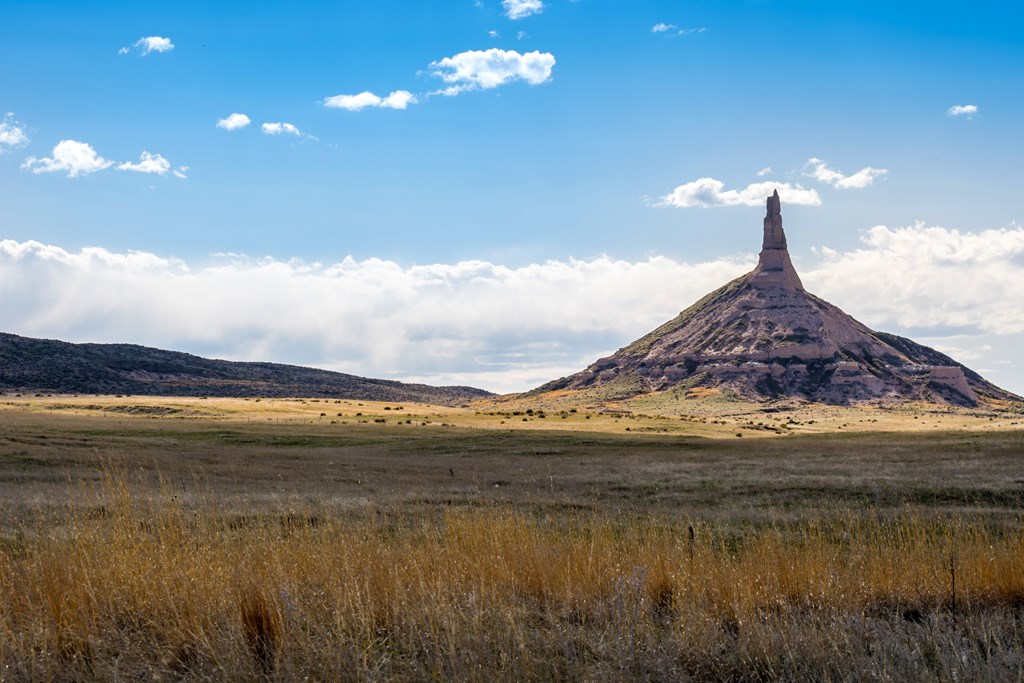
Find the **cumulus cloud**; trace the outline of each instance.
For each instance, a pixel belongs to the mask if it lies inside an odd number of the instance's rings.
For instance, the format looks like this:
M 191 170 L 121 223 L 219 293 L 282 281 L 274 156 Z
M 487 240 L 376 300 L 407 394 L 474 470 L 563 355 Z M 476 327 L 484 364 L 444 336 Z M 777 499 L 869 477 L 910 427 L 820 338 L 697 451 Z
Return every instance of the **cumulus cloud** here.
M 230 131 L 246 127 L 251 123 L 251 119 L 247 115 L 240 113 L 232 113 L 232 114 L 222 119 L 218 120 L 217 127 Z
M 677 25 L 660 22 L 652 26 L 651 33 L 657 33 L 673 31 L 678 29 Z
M 171 163 L 160 154 L 152 154 L 147 151 L 142 151 L 139 163 L 126 162 L 122 163 L 117 166 L 117 170 L 136 172 L 148 174 L 164 175 L 171 173 L 177 177 L 184 179 L 186 176 L 187 167 L 183 166 L 173 170 Z
M 457 95 L 462 92 L 479 89 L 491 89 L 510 82 L 521 80 L 533 85 L 538 85 L 550 81 L 556 60 L 552 54 L 535 51 L 522 54 L 516 51 L 493 48 L 484 51 L 467 51 L 430 63 L 434 75 L 440 77 L 449 87 L 431 94 Z
M 848 252 L 821 248 L 822 262 L 815 268 L 801 275 L 806 286 L 875 328 L 886 329 L 886 325 L 907 328 L 966 328 L 993 334 L 1024 334 L 1024 290 L 1019 285 L 1024 275 L 1024 228 L 1002 229 L 970 233 L 918 223 L 912 226 L 897 228 L 876 226 L 862 234 L 862 247 Z
M 543 0 L 502 0 L 502 5 L 508 18 L 512 20 L 518 20 L 542 12 L 544 8 Z
M 286 122 L 266 122 L 261 125 L 261 129 L 264 135 L 284 135 L 293 136 L 308 140 L 318 140 L 315 136 L 307 134 L 303 132 L 293 124 Z
M 145 252 L 112 252 L 98 247 L 72 251 L 38 243 L 7 240 L 0 245 L 0 328 L 31 336 L 102 342 L 128 341 L 228 358 L 300 363 L 361 374 L 442 383 L 466 383 L 501 391 L 522 390 L 580 369 L 661 324 L 710 291 L 754 267 L 756 255 L 691 264 L 657 256 L 634 262 L 606 258 L 545 262 L 513 268 L 480 260 L 406 267 L 385 259 L 347 260 L 328 264 L 226 256 L 202 266 Z M 861 246 L 847 252 L 819 249 L 816 263 L 802 269 L 804 285 L 876 329 L 929 328 L 935 341 L 972 331 L 1005 340 L 1024 333 L 1024 228 L 969 233 L 917 225 L 903 228 L 875 227 L 865 233 Z
M 771 173 L 773 170 L 771 166 L 760 169 L 756 174 L 757 177 L 762 177 Z
M 30 141 L 23 124 L 15 120 L 13 112 L 8 112 L 0 122 L 0 155 L 6 151 L 21 147 L 29 143 Z
M 324 100 L 324 106 L 331 108 L 339 108 L 351 111 L 358 111 L 368 107 L 404 110 L 411 104 L 418 104 L 417 97 L 407 90 L 396 90 L 383 98 L 369 91 L 365 91 L 354 95 L 338 95 L 329 97 Z
M 143 173 L 164 175 L 171 170 L 171 163 L 160 154 L 152 154 L 147 151 L 143 151 L 138 163 L 125 162 L 117 166 L 118 170 L 130 171 Z
M 826 162 L 816 158 L 811 158 L 806 162 L 804 175 L 812 177 L 821 182 L 832 185 L 838 189 L 861 189 L 873 184 L 873 179 L 888 173 L 887 169 L 868 167 L 863 168 L 852 175 L 844 175 L 840 172 L 829 167 Z
M 170 38 L 155 36 L 149 36 L 147 37 L 142 37 L 130 46 L 120 48 L 119 54 L 127 54 L 134 48 L 140 55 L 145 56 L 154 52 L 161 53 L 173 50 L 174 46 Z
M 979 106 L 972 104 L 966 105 L 957 105 L 951 106 L 947 111 L 948 116 L 964 116 L 970 118 L 979 111 Z
M 39 159 L 29 156 L 22 165 L 22 169 L 37 173 L 65 172 L 68 177 L 75 177 L 101 171 L 114 166 L 116 162 L 101 157 L 89 143 L 72 140 L 62 140 L 53 149 L 52 157 Z M 116 165 L 117 170 L 149 174 L 164 175 L 170 173 L 180 178 L 186 178 L 187 166 L 183 166 L 173 169 L 171 163 L 161 155 L 143 151 L 137 163 L 127 161 Z
M 580 261 L 553 261 L 514 268 L 482 261 L 404 267 L 394 262 L 374 258 L 325 264 L 229 256 L 208 265 L 194 266 L 177 259 L 138 252 L 117 253 L 98 248 L 69 251 L 37 242 L 0 241 L 0 297 L 11 303 L 0 308 L 0 329 L 36 336 L 83 341 L 128 341 L 228 358 L 302 363 L 373 376 L 425 379 L 439 383 L 467 382 L 499 390 L 524 389 L 580 368 L 667 319 L 711 289 L 748 269 L 751 264 L 733 260 L 691 265 L 656 256 L 636 263 L 603 258 Z
M 52 157 L 38 159 L 33 156 L 28 157 L 22 165 L 23 169 L 30 170 L 34 173 L 66 172 L 68 177 L 76 177 L 96 172 L 111 167 L 115 162 L 100 157 L 92 146 L 87 143 L 73 140 L 62 140 L 53 148 Z
M 821 199 L 815 189 L 806 189 L 797 184 L 770 182 L 753 183 L 739 190 L 725 190 L 723 181 L 708 177 L 704 177 L 677 187 L 670 193 L 661 197 L 655 206 L 671 206 L 683 208 L 694 207 L 706 208 L 720 206 L 762 206 L 767 198 L 777 189 L 784 204 L 810 205 L 815 206 L 821 204 Z

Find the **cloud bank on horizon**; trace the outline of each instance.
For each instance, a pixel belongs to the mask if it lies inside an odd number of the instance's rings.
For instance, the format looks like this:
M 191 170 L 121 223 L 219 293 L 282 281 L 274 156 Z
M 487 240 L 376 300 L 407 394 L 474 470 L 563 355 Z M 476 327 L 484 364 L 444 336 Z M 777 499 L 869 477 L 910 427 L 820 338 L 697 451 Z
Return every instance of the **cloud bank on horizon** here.
M 311 365 L 360 374 L 446 384 L 467 383 L 498 391 L 521 391 L 580 369 L 666 321 L 701 296 L 750 269 L 757 260 L 753 255 L 689 263 L 658 256 L 632 262 L 602 257 L 508 267 L 480 260 L 406 267 L 385 259 L 346 260 L 329 264 L 224 256 L 202 266 L 145 252 L 116 253 L 99 247 L 72 252 L 53 245 L 0 240 L 0 295 L 7 304 L 0 313 L 0 329 L 26 335 L 77 341 L 131 342 L 239 360 L 269 360 Z M 800 269 L 806 286 L 877 330 L 921 329 L 953 349 L 965 335 L 1024 342 L 1024 227 L 971 233 L 918 224 L 901 228 L 877 226 L 863 233 L 861 246 L 851 252 L 819 247 L 817 261 Z
M 916 3 L 889 4 L 881 21 L 870 5 L 748 3 L 740 13 L 730 1 L 680 8 L 667 0 L 611 6 L 574 0 L 480 0 L 464 3 L 311 3 L 300 12 L 276 3 L 254 4 L 245 11 L 185 0 L 165 6 L 15 4 L 0 25 L 0 58 L 7 65 L 0 121 L 0 203 L 4 208 L 5 268 L 40 286 L 29 293 L 8 282 L 4 302 L 23 296 L 39 305 L 38 315 L 7 316 L 17 331 L 75 338 L 151 335 L 138 341 L 230 355 L 334 366 L 363 374 L 481 378 L 475 382 L 500 389 L 574 369 L 658 323 L 744 267 L 742 259 L 720 258 L 745 241 L 740 214 L 777 189 L 797 219 L 812 216 L 819 252 L 793 250 L 807 283 L 872 324 L 1018 340 L 1013 316 L 974 284 L 986 281 L 1003 301 L 1020 304 L 1008 286 L 1022 220 L 1018 194 L 1024 100 L 1024 46 L 1014 34 L 1024 8 L 980 3 L 957 15 L 925 11 Z M 339 310 L 325 315 L 331 325 L 371 331 L 332 343 L 298 282 Z M 280 309 L 304 312 L 290 331 L 257 315 L 273 309 L 247 304 L 242 281 Z M 945 54 L 951 33 L 960 36 L 957 67 L 916 56 Z M 181 328 L 178 336 L 141 305 L 142 291 Z M 271 254 L 265 259 L 223 259 L 201 266 L 209 252 Z M 455 314 L 481 318 L 484 332 L 469 332 Z M 566 292 L 568 313 L 559 316 L 551 291 Z M 63 306 L 77 323 L 60 329 L 55 311 Z M 985 255 L 984 239 L 1014 256 Z M 223 324 L 212 322 L 217 305 L 232 311 Z M 365 308 L 342 298 L 341 290 L 365 297 Z M 914 281 L 893 278 L 911 261 Z M 764 27 L 771 23 L 774 48 L 764 49 Z M 858 241 L 856 226 L 911 225 L 871 229 Z M 611 254 L 572 262 L 567 254 Z M 493 299 L 510 322 L 485 308 Z M 539 305 L 536 324 L 520 313 Z M 112 311 L 87 303 L 90 291 Z M 455 296 L 448 312 L 440 292 Z

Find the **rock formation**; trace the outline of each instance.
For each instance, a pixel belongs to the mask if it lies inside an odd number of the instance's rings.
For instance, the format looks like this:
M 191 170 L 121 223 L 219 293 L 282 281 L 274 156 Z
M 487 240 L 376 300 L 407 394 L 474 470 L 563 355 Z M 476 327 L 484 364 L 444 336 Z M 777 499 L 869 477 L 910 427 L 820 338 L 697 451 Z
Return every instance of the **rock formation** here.
M 776 287 L 792 291 L 803 291 L 803 286 L 790 259 L 785 234 L 782 226 L 781 203 L 777 190 L 767 199 L 767 214 L 764 220 L 764 232 L 762 250 L 759 255 L 758 265 L 752 273 L 751 284 L 759 289 L 768 289 Z
M 835 404 L 923 401 L 975 406 L 979 401 L 1022 399 L 996 386 L 944 354 L 899 336 L 873 331 L 828 302 L 806 292 L 791 261 L 782 224 L 781 205 L 777 190 L 767 201 L 762 248 L 757 268 L 704 297 L 672 320 L 606 358 L 601 358 L 583 371 L 542 386 L 532 393 L 560 390 L 590 391 L 605 400 L 679 388 L 713 387 L 729 390 L 742 399 L 759 400 L 789 397 Z

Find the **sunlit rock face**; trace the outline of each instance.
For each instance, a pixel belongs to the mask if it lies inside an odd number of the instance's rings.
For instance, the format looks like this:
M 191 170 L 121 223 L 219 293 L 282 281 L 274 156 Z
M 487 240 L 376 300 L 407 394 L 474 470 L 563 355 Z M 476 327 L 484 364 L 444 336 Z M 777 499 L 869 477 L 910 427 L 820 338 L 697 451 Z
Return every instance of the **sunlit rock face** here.
M 583 371 L 540 387 L 534 391 L 599 389 L 605 398 L 684 388 L 708 387 L 728 389 L 741 398 L 756 400 L 795 398 L 838 404 L 926 401 L 975 406 L 979 401 L 1021 400 L 943 354 L 902 337 L 872 330 L 833 305 L 805 291 L 791 260 L 782 223 L 781 201 L 777 191 L 767 198 L 762 247 L 756 269 L 714 291 L 672 320 L 610 356 L 597 361 Z
M 782 224 L 781 203 L 777 190 L 767 199 L 767 214 L 764 220 L 764 232 L 762 248 L 757 266 L 751 274 L 751 284 L 755 287 L 763 289 L 781 289 L 793 291 L 803 291 L 803 286 L 791 261 Z

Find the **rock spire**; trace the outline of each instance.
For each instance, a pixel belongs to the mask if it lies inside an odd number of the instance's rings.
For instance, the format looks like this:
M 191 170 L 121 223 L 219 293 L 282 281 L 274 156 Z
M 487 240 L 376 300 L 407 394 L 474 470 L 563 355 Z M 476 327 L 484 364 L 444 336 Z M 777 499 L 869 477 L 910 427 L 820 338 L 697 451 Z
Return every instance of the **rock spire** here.
M 786 239 L 782 224 L 781 203 L 777 190 L 767 199 L 763 241 L 758 264 L 753 273 L 752 283 L 755 287 L 764 288 L 780 287 L 789 290 L 803 291 L 803 286 L 792 264 L 788 251 Z

